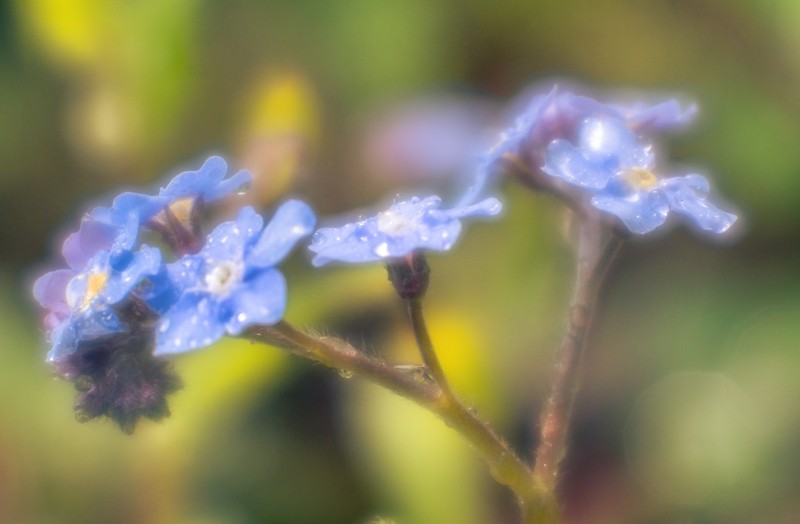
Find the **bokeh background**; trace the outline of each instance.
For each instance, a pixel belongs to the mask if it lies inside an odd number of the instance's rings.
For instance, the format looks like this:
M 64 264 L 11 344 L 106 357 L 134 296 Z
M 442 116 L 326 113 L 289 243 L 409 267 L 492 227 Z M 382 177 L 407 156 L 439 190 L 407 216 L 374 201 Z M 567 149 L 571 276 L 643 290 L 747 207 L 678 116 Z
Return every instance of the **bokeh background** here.
M 627 244 L 610 274 L 584 368 L 563 490 L 567 522 L 787 523 L 800 521 L 800 146 L 800 4 L 794 0 L 592 0 L 339 0 L 335 1 L 19 0 L 0 4 L 0 522 L 43 524 L 369 523 L 384 518 L 412 524 L 515 522 L 513 503 L 460 438 L 431 415 L 356 378 L 348 379 L 272 348 L 229 342 L 175 360 L 186 386 L 171 402 L 172 417 L 160 423 L 143 422 L 134 436 L 125 436 L 109 422 L 76 423 L 71 412 L 72 385 L 55 379 L 43 361 L 46 345 L 29 284 L 58 252 L 58 243 L 90 204 L 125 188 L 147 187 L 216 153 L 257 176 L 247 201 L 266 210 L 287 194 L 306 198 L 325 219 L 428 187 L 454 192 L 470 159 L 514 109 L 519 93 L 560 78 L 606 90 L 624 87 L 684 95 L 701 106 L 697 126 L 670 141 L 673 162 L 713 174 L 717 191 L 744 217 L 735 239 L 714 243 L 683 228 Z M 511 184 L 496 189 L 507 207 L 500 221 L 473 225 L 453 254 L 431 257 L 433 280 L 427 306 L 432 334 L 458 390 L 526 454 L 561 331 L 571 269 L 559 205 Z M 294 323 L 343 336 L 369 350 L 405 362 L 417 361 L 401 306 L 392 295 L 381 267 L 337 267 L 312 272 L 305 253 L 297 253 L 285 267 L 291 290 L 288 317 Z

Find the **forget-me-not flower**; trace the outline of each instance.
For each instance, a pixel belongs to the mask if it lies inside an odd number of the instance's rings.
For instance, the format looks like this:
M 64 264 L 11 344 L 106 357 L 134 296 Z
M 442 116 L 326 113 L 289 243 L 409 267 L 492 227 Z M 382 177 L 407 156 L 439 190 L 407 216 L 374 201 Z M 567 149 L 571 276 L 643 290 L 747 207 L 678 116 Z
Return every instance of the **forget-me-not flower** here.
M 694 105 L 684 108 L 675 98 L 653 104 L 642 102 L 627 104 L 609 104 L 600 102 L 590 97 L 562 90 L 557 85 L 545 94 L 534 95 L 514 118 L 514 123 L 501 133 L 494 146 L 482 156 L 476 170 L 475 180 L 461 201 L 462 205 L 470 203 L 479 196 L 497 162 L 509 155 L 515 155 L 518 161 L 528 166 L 534 180 L 538 175 L 538 170 L 544 162 L 546 148 L 555 140 L 573 140 L 585 118 L 607 118 L 622 120 L 628 128 L 639 133 L 654 133 L 684 127 L 692 121 L 697 111 Z
M 439 196 L 430 196 L 422 199 L 415 197 L 408 200 L 395 202 L 389 209 L 375 216 L 336 228 L 321 228 L 314 235 L 309 249 L 317 254 L 311 262 L 317 267 L 332 261 L 360 263 L 403 257 L 417 250 L 428 250 L 445 251 L 450 249 L 457 239 L 461 231 L 460 219 L 472 216 L 489 216 L 498 214 L 503 207 L 496 198 L 490 198 L 473 205 L 444 210 Z
M 99 206 L 91 210 L 83 220 L 81 230 L 70 237 L 68 243 L 75 245 L 87 242 L 83 237 L 88 235 L 90 243 L 97 235 L 97 231 L 104 228 L 115 231 L 114 248 L 129 249 L 136 243 L 140 225 L 145 225 L 162 233 L 174 249 L 187 250 L 194 248 L 197 210 L 204 204 L 220 199 L 232 193 L 243 191 L 251 182 L 251 175 L 245 171 L 240 171 L 226 179 L 227 164 L 223 158 L 212 155 L 198 170 L 181 172 L 155 195 L 132 192 L 125 192 L 116 197 L 110 207 Z
M 672 178 L 660 179 L 654 174 L 655 158 L 650 144 L 639 139 L 629 128 L 625 121 L 615 118 L 588 118 L 581 123 L 574 144 L 564 139 L 555 140 L 547 148 L 543 171 L 551 176 L 587 190 L 591 195 L 591 203 L 594 207 L 619 218 L 628 230 L 639 235 L 650 232 L 664 223 L 670 211 L 683 215 L 704 230 L 719 234 L 726 231 L 736 219 L 735 215 L 722 211 L 707 201 L 710 186 L 703 176 L 695 174 Z
M 288 201 L 279 208 L 270 223 L 262 230 L 263 220 L 251 207 L 243 207 L 235 220 L 221 224 L 210 233 L 203 248 L 196 255 L 187 255 L 169 266 L 170 276 L 180 296 L 177 301 L 161 318 L 157 331 L 155 354 L 160 355 L 184 352 L 210 345 L 226 334 L 239 335 L 250 325 L 259 324 L 272 325 L 282 318 L 286 303 L 286 285 L 283 275 L 275 267 L 290 251 L 299 240 L 312 232 L 316 220 L 312 210 L 302 201 Z
M 34 285 L 34 296 L 49 312 L 46 324 L 50 329 L 51 350 L 48 354 L 48 361 L 54 362 L 78 350 L 83 341 L 125 331 L 127 327 L 113 308 L 138 290 L 142 290 L 141 302 L 147 302 L 145 281 L 165 274 L 159 249 L 143 245 L 138 251 L 98 252 L 90 259 L 82 270 L 62 269 L 48 273 L 39 278 Z

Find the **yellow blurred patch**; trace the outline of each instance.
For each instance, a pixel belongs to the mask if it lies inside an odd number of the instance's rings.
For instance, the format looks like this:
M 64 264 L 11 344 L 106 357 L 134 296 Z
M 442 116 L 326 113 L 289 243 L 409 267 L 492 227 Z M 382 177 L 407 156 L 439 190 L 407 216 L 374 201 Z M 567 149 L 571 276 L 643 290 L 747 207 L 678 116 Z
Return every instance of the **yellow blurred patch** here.
M 306 154 L 318 137 L 320 113 L 316 94 L 308 81 L 300 75 L 289 73 L 263 74 L 251 86 L 242 106 L 241 140 L 243 149 L 244 165 L 253 173 L 254 181 L 251 194 L 261 204 L 265 204 L 284 193 L 294 180 Z
M 106 46 L 106 35 L 114 33 L 112 11 L 113 3 L 101 0 L 18 0 L 16 4 L 21 24 L 28 29 L 31 38 L 58 62 L 68 65 L 78 65 L 85 66 L 99 62 Z
M 481 411 L 487 410 L 486 415 L 491 417 L 497 413 L 498 406 L 496 389 L 492 385 L 492 375 L 489 363 L 490 353 L 482 338 L 478 321 L 471 319 L 467 313 L 454 309 L 441 306 L 424 308 L 428 329 L 441 364 L 455 391 L 469 404 L 476 402 L 480 405 Z M 418 350 L 410 327 L 404 327 L 399 333 L 395 346 L 396 358 L 404 362 L 419 361 Z

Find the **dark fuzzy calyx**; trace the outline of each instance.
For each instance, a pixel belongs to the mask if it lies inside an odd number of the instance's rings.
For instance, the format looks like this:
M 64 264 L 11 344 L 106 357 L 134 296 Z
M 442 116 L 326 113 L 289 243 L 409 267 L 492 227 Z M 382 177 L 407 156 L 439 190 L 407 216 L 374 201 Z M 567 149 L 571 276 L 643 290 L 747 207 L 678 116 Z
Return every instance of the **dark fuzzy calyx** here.
M 82 423 L 104 415 L 115 421 L 124 433 L 132 434 L 140 417 L 159 420 L 170 415 L 166 397 L 181 388 L 182 382 L 169 362 L 152 356 L 152 333 L 138 332 L 117 334 L 86 342 L 78 351 L 57 362 L 56 367 L 60 375 L 73 381 L 77 392 L 74 408 L 77 420 Z

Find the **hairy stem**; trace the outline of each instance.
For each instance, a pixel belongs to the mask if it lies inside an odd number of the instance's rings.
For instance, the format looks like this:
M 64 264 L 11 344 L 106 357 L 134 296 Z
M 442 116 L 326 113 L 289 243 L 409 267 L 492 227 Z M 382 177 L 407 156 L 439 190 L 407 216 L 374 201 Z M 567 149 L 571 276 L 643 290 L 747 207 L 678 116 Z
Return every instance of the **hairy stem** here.
M 436 353 L 424 319 L 421 299 L 411 299 L 406 301 L 410 320 L 418 347 L 427 371 L 440 388 L 442 393 L 442 402 L 446 407 L 447 416 L 440 414 L 446 421 L 459 431 L 480 450 L 488 462 L 493 475 L 498 481 L 511 487 L 518 496 L 518 500 L 525 513 L 525 507 L 539 498 L 534 488 L 530 470 L 517 456 L 507 443 L 460 401 L 451 388 Z
M 552 387 L 541 414 L 539 442 L 534 471 L 534 482 L 546 495 L 551 507 L 542 513 L 558 515 L 555 493 L 558 481 L 559 466 L 566 453 L 566 444 L 572 407 L 579 387 L 579 369 L 593 315 L 599 289 L 610 262 L 620 244 L 598 220 L 581 220 L 579 227 L 576 276 L 569 309 L 568 326 L 557 354 Z M 545 518 L 542 522 L 553 522 Z
M 455 399 L 447 386 L 438 382 L 441 371 L 437 361 L 435 367 L 440 371 L 429 370 L 437 383 L 404 366 L 395 366 L 378 358 L 361 352 L 345 341 L 330 337 L 316 337 L 297 329 L 284 320 L 273 326 L 257 326 L 249 329 L 244 335 L 249 339 L 284 348 L 296 354 L 321 363 L 329 367 L 367 379 L 417 403 L 435 413 L 449 426 L 461 434 L 482 456 L 487 463 L 494 478 L 500 483 L 510 488 L 516 495 L 523 509 L 539 497 L 533 487 L 531 472 L 527 465 L 517 456 L 507 443 L 473 412 Z

